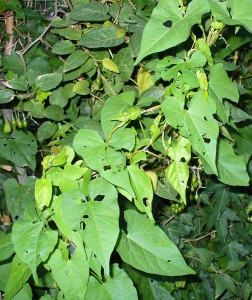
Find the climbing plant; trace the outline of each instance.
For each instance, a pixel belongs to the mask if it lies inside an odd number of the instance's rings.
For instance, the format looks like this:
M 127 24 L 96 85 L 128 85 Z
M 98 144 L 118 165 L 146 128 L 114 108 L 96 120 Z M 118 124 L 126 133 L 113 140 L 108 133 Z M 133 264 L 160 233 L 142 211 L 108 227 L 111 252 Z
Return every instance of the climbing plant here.
M 3 299 L 178 299 L 250 299 L 252 279 L 251 266 L 251 191 L 250 187 L 252 146 L 251 115 L 252 4 L 250 0 L 233 1 L 195 0 L 190 1 L 176 0 L 140 0 L 100 1 L 77 0 L 54 2 L 47 14 L 22 5 L 16 0 L 6 1 L 0 0 L 2 36 L 1 78 L 0 101 L 2 112 L 0 148 L 1 186 L 0 206 L 2 217 L 0 236 L 0 289 Z M 8 16 L 15 16 L 11 30 L 6 30 Z

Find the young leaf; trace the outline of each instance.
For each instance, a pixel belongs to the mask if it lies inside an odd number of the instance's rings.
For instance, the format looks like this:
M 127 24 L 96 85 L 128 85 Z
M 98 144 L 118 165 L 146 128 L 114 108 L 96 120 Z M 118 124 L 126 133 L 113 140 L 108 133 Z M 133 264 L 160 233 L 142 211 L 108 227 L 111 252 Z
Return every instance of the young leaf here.
M 52 184 L 51 180 L 45 178 L 41 178 L 36 180 L 35 189 L 35 195 L 36 201 L 38 205 L 38 207 L 41 211 L 44 207 L 44 206 L 48 207 L 50 204 L 50 203 L 52 196 Z
M 104 58 L 102 61 L 102 63 L 103 67 L 110 71 L 111 71 L 115 73 L 119 73 L 119 71 L 118 67 L 112 60 L 108 58 Z
M 149 219 L 135 211 L 127 210 L 125 213 L 125 219 L 128 225 L 127 228 L 127 234 L 122 230 L 116 249 L 123 260 L 124 261 L 137 269 L 148 273 L 169 276 L 179 276 L 189 274 L 196 274 L 185 262 L 178 249 L 162 230 L 157 226 L 152 223 Z

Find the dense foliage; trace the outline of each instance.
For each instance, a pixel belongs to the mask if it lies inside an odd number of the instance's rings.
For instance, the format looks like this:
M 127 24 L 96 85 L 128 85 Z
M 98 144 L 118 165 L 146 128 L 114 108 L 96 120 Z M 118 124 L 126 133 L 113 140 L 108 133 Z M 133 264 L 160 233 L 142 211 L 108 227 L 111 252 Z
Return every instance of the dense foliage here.
M 1 18 L 1 77 L 0 102 L 2 110 L 0 149 L 1 191 L 0 206 L 2 218 L 0 234 L 0 290 L 4 299 L 126 299 L 251 299 L 252 273 L 251 243 L 252 199 L 250 185 L 252 170 L 251 62 L 252 58 L 252 4 L 250 0 L 235 1 L 191 0 L 140 0 L 100 1 L 77 0 L 52 2 L 44 13 L 23 6 L 16 0 L 0 0 Z M 15 17 L 11 54 L 6 49 L 12 34 L 5 30 L 8 16 L 13 12 Z M 5 221 L 10 215 L 11 224 Z

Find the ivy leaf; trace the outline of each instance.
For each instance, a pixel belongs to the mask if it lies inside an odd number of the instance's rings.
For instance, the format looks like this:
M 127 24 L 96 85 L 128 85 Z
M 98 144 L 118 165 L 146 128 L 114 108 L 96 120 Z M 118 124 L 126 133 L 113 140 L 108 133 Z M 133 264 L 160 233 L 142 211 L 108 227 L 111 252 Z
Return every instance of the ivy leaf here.
M 215 174 L 217 174 L 216 161 L 216 155 L 217 139 L 219 132 L 219 127 L 217 121 L 212 117 L 216 110 L 215 103 L 209 99 L 207 101 L 202 92 L 195 93 L 191 101 L 190 106 L 188 110 L 183 110 L 183 105 L 180 100 L 173 97 L 167 97 L 160 106 L 165 115 L 167 122 L 176 128 L 179 127 L 181 135 L 189 139 L 194 150 L 198 152 L 201 157 L 209 164 Z M 175 114 L 172 114 L 174 110 Z
M 105 21 L 109 19 L 110 17 L 108 14 L 109 10 L 108 6 L 102 3 L 96 2 L 92 2 L 94 3 L 84 3 L 80 6 L 79 6 L 70 13 L 70 18 L 76 21 L 85 21 L 85 22 L 89 21 L 93 22 L 98 21 Z
M 123 231 L 121 231 L 121 235 L 116 249 L 123 260 L 125 262 L 137 269 L 148 273 L 169 276 L 178 276 L 196 273 L 188 266 L 187 266 L 182 256 L 177 248 L 162 230 L 157 226 L 152 223 L 149 219 L 135 211 L 127 210 L 125 213 L 125 219 L 128 225 L 127 230 L 127 234 Z
M 5 295 L 4 296 L 5 300 L 9 300 L 13 299 L 14 295 L 16 295 L 18 291 L 22 288 L 23 284 L 27 282 L 27 281 L 30 277 L 32 273 L 30 269 L 18 256 L 16 254 L 12 262 L 11 272 L 10 272 L 5 291 Z
M 13 138 L 7 140 L 1 139 L 0 142 L 0 154 L 4 157 L 18 166 L 22 167 L 29 166 L 32 170 L 33 168 L 34 171 L 36 162 L 35 161 L 35 155 L 37 151 L 37 144 L 35 139 L 32 133 L 30 132 L 26 132 L 18 131 L 16 130 L 13 134 Z
M 36 272 L 36 268 L 38 263 L 38 259 L 37 255 L 38 245 L 43 226 L 43 222 L 21 221 L 16 221 L 13 226 L 12 239 L 15 251 L 22 261 L 27 264 L 32 271 L 33 276 L 36 283 L 38 280 L 38 275 Z
M 0 104 L 4 104 L 9 102 L 13 100 L 14 99 L 14 95 L 15 96 L 13 91 L 8 89 L 3 89 L 1 90 L 0 91 Z
M 225 245 L 224 244 L 222 249 L 220 249 L 219 255 L 222 256 L 226 254 L 227 255 L 229 259 L 236 260 L 240 259 L 239 258 L 239 256 L 244 256 L 250 253 L 249 252 L 246 248 L 245 248 L 243 244 L 241 244 L 236 241 L 231 241 L 231 242 Z
M 117 201 L 118 196 L 115 187 L 106 181 L 102 178 L 98 178 L 90 182 L 89 189 L 91 193 L 92 200 L 88 202 L 84 203 L 84 221 L 86 225 L 84 239 L 87 246 L 96 256 L 99 261 L 104 268 L 105 273 L 109 275 L 109 263 L 110 257 L 115 246 L 119 233 L 119 209 Z M 95 197 L 103 195 L 104 199 L 101 201 L 94 201 Z
M 194 0 L 189 3 L 185 15 L 179 1 L 180 0 L 171 0 L 168 2 L 165 0 L 161 0 L 154 9 L 148 22 L 144 29 L 141 44 L 141 50 L 135 64 L 139 63 L 143 58 L 150 54 L 166 50 L 183 42 L 189 37 L 191 28 L 193 25 L 201 22 L 201 17 L 209 11 L 209 6 L 207 1 L 203 0 Z
M 51 73 L 49 74 L 44 74 L 39 76 L 35 79 L 35 83 L 37 87 L 38 88 L 42 91 L 47 91 L 51 90 L 59 85 L 59 84 L 62 80 L 62 74 L 58 73 Z
M 129 172 L 131 184 L 133 188 L 136 198 L 134 203 L 138 209 L 142 212 L 146 212 L 149 218 L 154 222 L 154 219 L 152 214 L 152 210 L 153 192 L 152 183 L 150 177 L 141 169 L 136 165 L 131 165 L 127 167 L 127 168 Z
M 112 120 L 119 114 L 128 111 L 133 105 L 135 98 L 135 92 L 129 91 L 131 92 L 126 92 L 122 93 L 119 95 L 112 96 L 108 98 L 103 106 L 101 114 L 101 123 L 102 127 L 105 137 L 107 137 L 111 132 L 113 128 L 119 124 L 119 121 Z
M 252 22 L 250 16 L 252 13 L 251 1 L 249 0 L 242 0 L 238 2 L 234 0 L 231 0 L 223 2 L 217 2 L 210 0 L 209 0 L 209 4 L 211 9 L 212 14 L 214 15 L 217 21 L 220 21 L 228 25 L 241 25 L 245 27 L 249 32 L 252 32 Z
M 87 47 L 88 48 L 106 48 L 118 46 L 124 42 L 124 35 L 125 35 L 124 31 L 113 26 L 105 26 L 97 29 L 93 29 L 84 34 L 84 36 L 79 40 L 78 45 Z
M 89 57 L 88 53 L 86 53 L 82 50 L 77 50 L 70 54 L 65 63 L 63 71 L 66 72 L 70 71 L 78 67 L 79 67 L 85 63 Z
M 69 299 L 83 300 L 87 288 L 88 274 L 88 264 L 83 249 L 79 249 L 77 246 L 71 258 L 71 259 L 64 257 L 61 252 L 57 248 L 54 252 L 50 257 L 48 263 L 52 271 L 52 275 L 66 298 Z
M 239 100 L 239 94 L 238 89 L 235 83 L 234 84 L 228 76 L 222 64 L 217 64 L 215 65 L 210 67 L 210 71 L 209 92 L 209 96 L 213 98 L 215 100 L 217 108 L 217 113 L 220 118 L 224 123 L 228 123 L 228 117 L 226 112 L 226 108 L 223 105 L 223 99 L 228 99 L 237 103 Z
M 90 277 L 87 292 L 85 296 L 85 300 L 95 300 L 99 299 L 118 300 L 118 299 L 123 300 L 130 300 L 128 299 L 137 300 L 138 298 L 137 293 L 135 288 L 131 280 L 128 276 L 126 272 L 118 267 L 118 264 L 113 264 L 111 267 L 111 277 L 105 275 L 105 282 L 100 283 L 97 279 L 92 276 Z
M 237 186 L 248 186 L 250 181 L 248 174 L 246 170 L 246 166 L 242 157 L 236 155 L 231 144 L 221 138 L 218 143 L 217 158 L 217 167 L 220 181 L 227 184 Z
M 11 239 L 11 233 L 5 234 L 2 232 L 0 232 L 0 261 L 6 260 L 7 259 L 12 256 L 13 252 L 14 252 L 14 248 Z
M 38 205 L 38 207 L 41 211 L 44 207 L 44 206 L 48 207 L 50 203 L 52 196 L 52 183 L 50 179 L 42 178 L 36 180 L 35 189 L 35 198 Z

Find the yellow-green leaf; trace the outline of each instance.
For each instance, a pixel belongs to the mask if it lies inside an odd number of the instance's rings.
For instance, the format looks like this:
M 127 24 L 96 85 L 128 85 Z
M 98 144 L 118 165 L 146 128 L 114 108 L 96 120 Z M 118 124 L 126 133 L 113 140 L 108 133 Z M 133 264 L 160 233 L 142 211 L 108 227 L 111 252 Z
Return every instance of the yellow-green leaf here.
M 146 90 L 153 86 L 154 84 L 151 78 L 151 74 L 146 71 L 146 70 L 141 67 L 139 70 L 137 77 L 137 81 L 139 92 L 139 94 L 141 94 Z
M 51 180 L 43 178 L 39 179 L 37 179 L 35 186 L 35 198 L 37 203 L 40 210 L 42 210 L 44 206 L 49 206 L 52 196 L 52 185 Z
M 108 58 L 104 58 L 102 61 L 102 63 L 103 67 L 110 71 L 117 73 L 119 73 L 119 71 L 118 67 L 112 60 Z

